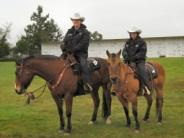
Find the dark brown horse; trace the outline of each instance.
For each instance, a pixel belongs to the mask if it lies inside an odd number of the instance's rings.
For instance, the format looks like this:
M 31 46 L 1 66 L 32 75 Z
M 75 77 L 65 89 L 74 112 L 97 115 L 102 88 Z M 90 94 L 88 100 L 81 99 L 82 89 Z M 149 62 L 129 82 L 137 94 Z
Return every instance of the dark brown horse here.
M 71 55 L 65 60 L 59 57 L 54 56 L 50 56 L 43 56 L 31 57 L 25 58 L 16 62 L 16 75 L 15 90 L 17 94 L 21 94 L 25 93 L 33 78 L 36 75 L 44 79 L 47 83 L 47 85 L 51 92 L 51 94 L 57 106 L 59 114 L 60 120 L 60 130 L 64 132 L 65 124 L 63 113 L 63 98 L 66 104 L 66 108 L 67 124 L 66 133 L 70 133 L 72 128 L 71 124 L 72 108 L 72 104 L 74 95 L 76 95 L 77 91 L 77 83 L 80 77 L 74 74 L 71 65 L 70 59 Z M 102 86 L 103 90 L 103 104 L 104 118 L 106 119 L 106 123 L 111 123 L 111 117 L 110 119 L 111 111 L 111 106 L 110 83 L 110 79 L 108 69 L 108 62 L 104 59 L 98 58 L 101 65 L 100 69 L 92 73 L 93 78 L 93 91 L 91 94 L 94 104 L 94 109 L 90 123 L 94 123 L 96 121 L 99 104 L 100 101 L 98 93 L 99 87 Z
M 119 100 L 123 106 L 126 116 L 127 120 L 127 127 L 130 127 L 131 122 L 130 120 L 128 106 L 129 101 L 132 105 L 132 109 L 136 124 L 136 132 L 139 132 L 140 125 L 138 120 L 137 105 L 137 99 L 138 93 L 140 90 L 140 86 L 139 81 L 135 76 L 135 74 L 129 66 L 129 65 L 122 63 L 121 58 L 120 60 L 121 51 L 121 49 L 117 54 L 113 53 L 112 54 L 107 51 L 106 51 L 108 58 L 109 67 L 109 71 L 112 82 L 112 88 L 113 90 L 116 94 Z M 158 121 L 160 124 L 162 120 L 162 116 L 163 96 L 163 90 L 165 77 L 165 73 L 164 69 L 159 63 L 151 62 L 152 64 L 156 69 L 158 73 L 158 77 L 157 78 L 153 80 L 154 87 L 156 91 L 156 105 Z M 147 101 L 148 106 L 143 120 L 148 120 L 152 103 L 152 97 L 149 93 L 144 93 L 144 95 Z

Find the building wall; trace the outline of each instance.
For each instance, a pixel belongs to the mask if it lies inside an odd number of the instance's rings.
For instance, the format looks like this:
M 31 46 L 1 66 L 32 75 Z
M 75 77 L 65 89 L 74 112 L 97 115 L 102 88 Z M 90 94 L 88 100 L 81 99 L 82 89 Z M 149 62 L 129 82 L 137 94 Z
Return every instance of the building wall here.
M 179 57 L 184 56 L 184 37 L 163 37 L 161 38 L 145 38 L 145 40 L 147 43 L 148 52 L 147 55 L 149 57 L 157 57 L 161 56 L 172 57 Z M 111 52 L 118 52 L 121 48 L 122 50 L 126 40 L 124 39 L 109 39 L 111 40 L 95 41 L 94 41 L 90 43 L 89 52 L 89 56 L 92 57 L 100 57 L 105 58 L 106 56 L 106 50 L 108 50 Z M 54 43 L 52 44 L 43 44 L 42 49 L 42 54 L 49 54 L 58 56 L 61 55 L 61 51 L 59 45 L 60 44 Z

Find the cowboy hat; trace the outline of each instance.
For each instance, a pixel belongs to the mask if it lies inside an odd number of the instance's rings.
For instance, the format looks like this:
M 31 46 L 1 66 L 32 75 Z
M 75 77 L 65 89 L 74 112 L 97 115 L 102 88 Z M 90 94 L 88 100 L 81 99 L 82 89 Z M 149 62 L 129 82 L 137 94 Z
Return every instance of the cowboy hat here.
M 130 33 L 136 33 L 141 34 L 142 33 L 141 29 L 138 28 L 134 26 L 131 27 L 127 30 L 129 34 Z
M 77 13 L 76 13 L 69 19 L 74 20 L 81 20 L 82 22 L 86 19 L 83 17 L 79 15 L 81 14 Z

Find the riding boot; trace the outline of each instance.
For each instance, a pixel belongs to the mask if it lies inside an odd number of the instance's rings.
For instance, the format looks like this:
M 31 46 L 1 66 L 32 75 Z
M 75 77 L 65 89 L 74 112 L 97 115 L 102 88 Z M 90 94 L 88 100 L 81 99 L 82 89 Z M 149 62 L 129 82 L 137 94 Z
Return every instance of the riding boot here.
M 72 68 L 75 75 L 80 75 L 80 65 L 77 63 L 73 65 L 72 64 Z
M 141 63 L 137 64 L 138 73 L 140 78 L 145 86 L 145 88 L 147 92 L 148 95 L 150 95 L 153 90 L 153 87 L 149 80 L 147 71 L 146 71 L 145 67 L 145 63 Z
M 92 86 L 88 83 L 85 83 L 84 86 L 84 90 L 92 92 L 93 90 Z
M 92 91 L 93 91 L 91 77 L 91 70 L 90 72 L 89 68 L 86 55 L 82 55 L 78 57 L 77 57 L 80 64 L 81 74 L 84 84 L 84 86 L 85 90 Z
M 143 78 L 146 80 L 144 80 L 145 88 L 146 90 L 148 95 L 150 95 L 152 93 L 153 89 L 153 87 L 150 82 L 147 78 Z
M 82 78 L 84 83 L 84 89 L 85 91 L 89 91 L 92 92 L 93 90 L 91 81 L 90 77 L 91 79 L 90 74 L 91 73 L 82 72 L 81 76 L 82 74 Z

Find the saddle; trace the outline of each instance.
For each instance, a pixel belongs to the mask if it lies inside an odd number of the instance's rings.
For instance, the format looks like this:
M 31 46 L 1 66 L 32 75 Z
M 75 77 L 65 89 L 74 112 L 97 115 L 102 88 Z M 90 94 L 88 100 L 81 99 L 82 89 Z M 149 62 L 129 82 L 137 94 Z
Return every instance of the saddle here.
M 158 71 L 157 70 L 152 63 L 148 62 L 145 63 L 146 73 L 149 75 L 146 75 L 150 78 L 149 79 L 153 85 L 153 80 L 157 78 L 158 76 Z M 139 74 L 136 68 L 137 67 L 132 67 L 129 65 L 131 69 L 132 69 L 134 73 L 134 77 L 140 81 L 140 88 L 138 93 L 139 97 L 140 95 L 144 95 L 145 91 L 146 91 L 142 81 L 139 76 Z
M 74 96 L 77 96 L 84 95 L 88 92 L 84 89 L 84 84 L 82 79 L 81 78 L 81 73 L 80 62 L 79 64 L 73 55 L 68 55 L 67 60 L 68 60 L 70 64 L 72 69 L 73 69 L 74 74 L 78 75 L 79 76 L 78 85 L 77 91 Z M 92 72 L 93 72 L 101 68 L 101 64 L 98 58 L 93 58 L 91 57 L 87 59 L 87 65 L 91 73 Z M 63 58 L 62 56 L 61 58 Z M 66 58 L 65 59 L 66 61 Z
M 152 63 L 148 62 L 145 63 L 146 72 L 148 75 L 150 81 L 156 79 L 158 77 L 158 73 L 157 70 Z M 129 65 L 131 69 L 132 69 L 135 74 L 135 78 L 139 79 L 139 74 L 136 68 L 136 67 L 131 66 Z
M 92 71 L 92 72 L 97 70 L 100 69 L 101 65 L 98 58 L 93 58 L 91 57 L 87 59 L 88 63 L 88 68 L 89 66 L 90 71 Z
M 151 80 L 156 79 L 158 77 L 158 73 L 157 70 L 152 63 L 148 62 L 146 62 L 145 65 L 148 75 L 150 81 Z
M 93 72 L 99 69 L 100 69 L 101 65 L 99 59 L 97 58 L 91 58 L 91 57 L 87 59 L 87 65 L 89 69 L 90 72 Z M 81 75 L 79 74 L 81 74 L 81 70 L 80 63 L 79 63 L 75 60 L 76 61 L 72 62 L 72 68 L 75 74 Z

